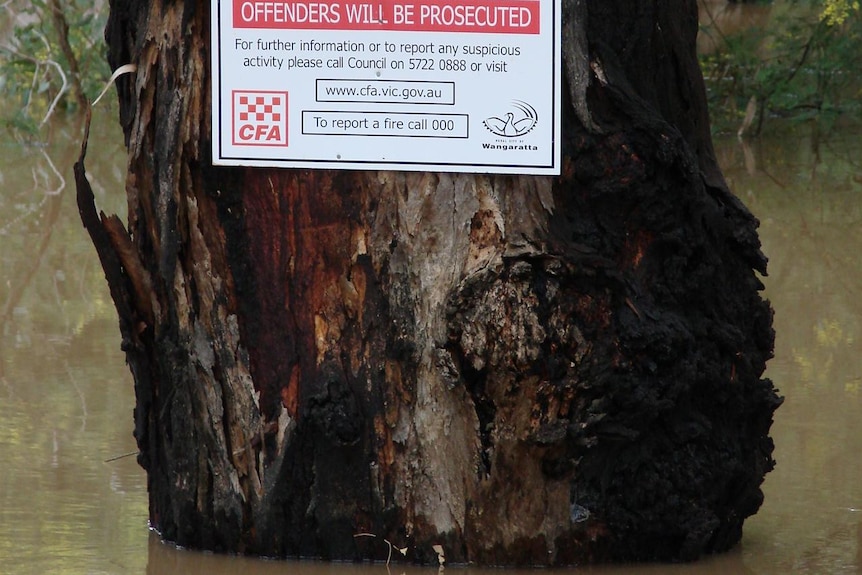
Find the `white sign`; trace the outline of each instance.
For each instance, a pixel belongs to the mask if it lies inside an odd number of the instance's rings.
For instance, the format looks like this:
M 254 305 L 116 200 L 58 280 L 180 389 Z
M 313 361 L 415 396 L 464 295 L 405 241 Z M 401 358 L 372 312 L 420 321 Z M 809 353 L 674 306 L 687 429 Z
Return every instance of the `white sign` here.
M 368 169 L 559 175 L 560 171 L 561 0 L 295 0 L 261 1 L 223 0 L 212 2 L 213 156 L 214 164 L 277 167 Z

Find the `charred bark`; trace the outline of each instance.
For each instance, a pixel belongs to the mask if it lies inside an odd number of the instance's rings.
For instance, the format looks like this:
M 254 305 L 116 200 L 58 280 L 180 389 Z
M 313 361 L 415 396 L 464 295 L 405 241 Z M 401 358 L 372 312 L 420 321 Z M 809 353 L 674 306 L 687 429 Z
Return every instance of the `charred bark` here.
M 119 81 L 120 117 L 128 143 L 128 230 L 114 218 L 96 217 L 81 160 L 77 167 L 81 214 L 99 251 L 117 308 L 136 393 L 135 432 L 149 486 L 151 522 L 165 537 L 185 546 L 268 555 L 354 559 L 386 557 L 382 537 L 407 550 L 410 561 L 437 561 L 431 545 L 442 544 L 448 561 L 496 564 L 569 564 L 600 560 L 687 559 L 728 548 L 740 539 L 743 521 L 760 507 L 762 478 L 773 466 L 769 427 L 780 400 L 763 373 L 773 345 L 770 307 L 760 296 L 767 261 L 760 251 L 755 219 L 727 188 L 712 152 L 703 85 L 694 51 L 697 26 L 695 0 L 660 0 L 652 3 L 570 0 L 564 6 L 564 169 L 560 178 L 450 174 L 217 168 L 210 164 L 208 3 L 113 0 L 107 34 L 112 67 L 135 62 L 137 77 Z

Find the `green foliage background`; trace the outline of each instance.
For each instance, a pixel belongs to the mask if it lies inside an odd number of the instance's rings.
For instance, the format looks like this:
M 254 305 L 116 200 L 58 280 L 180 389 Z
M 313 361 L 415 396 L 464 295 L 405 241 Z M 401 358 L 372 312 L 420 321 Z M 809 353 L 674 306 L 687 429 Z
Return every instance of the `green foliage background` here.
M 60 30 L 52 13 L 52 3 L 41 0 L 22 1 L 12 0 L 4 4 L 3 15 L 0 21 L 0 99 L 3 103 L 0 119 L 16 135 L 23 138 L 33 138 L 54 113 L 80 111 L 74 91 L 78 82 L 86 98 L 92 101 L 110 76 L 103 36 L 108 10 L 107 1 L 61 0 L 55 3 L 68 26 L 68 31 Z M 60 43 L 64 35 L 69 42 L 75 61 L 74 65 L 64 54 Z M 75 67 L 80 71 L 77 77 L 71 72 Z
M 751 26 L 732 33 L 723 32 L 720 25 L 703 18 L 701 33 L 710 37 L 717 46 L 717 50 L 701 56 L 701 64 L 706 80 L 714 126 L 720 131 L 737 130 L 743 123 L 749 123 L 748 134 L 759 134 L 766 128 L 768 119 L 789 118 L 795 120 L 817 119 L 828 124 L 840 119 L 855 121 L 860 120 L 862 88 L 858 72 L 862 67 L 862 11 L 858 0 L 785 0 L 772 3 L 765 27 Z

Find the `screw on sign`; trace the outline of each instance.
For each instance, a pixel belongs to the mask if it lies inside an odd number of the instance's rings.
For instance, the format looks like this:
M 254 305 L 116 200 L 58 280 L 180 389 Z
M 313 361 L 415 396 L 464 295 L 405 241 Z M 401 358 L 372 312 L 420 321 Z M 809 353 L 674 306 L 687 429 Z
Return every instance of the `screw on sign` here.
M 236 90 L 232 92 L 233 106 L 233 145 L 262 146 L 288 146 L 288 123 L 287 104 L 288 92 L 254 91 L 246 91 Z

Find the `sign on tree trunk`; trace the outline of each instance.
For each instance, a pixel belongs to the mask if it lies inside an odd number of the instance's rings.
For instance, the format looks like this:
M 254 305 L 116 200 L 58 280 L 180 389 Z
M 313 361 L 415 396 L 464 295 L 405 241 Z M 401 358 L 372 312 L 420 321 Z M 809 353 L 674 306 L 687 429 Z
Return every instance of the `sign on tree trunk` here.
M 499 173 L 560 174 L 561 51 L 560 0 L 472 0 L 455 4 L 444 0 L 386 0 L 377 4 L 356 0 L 336 0 L 329 3 L 232 1 L 212 3 L 212 65 L 213 162 L 220 165 Z
M 213 154 L 231 150 L 233 101 L 217 88 L 209 54 L 218 47 L 208 2 L 114 1 L 106 33 L 112 67 L 135 63 L 137 72 L 118 81 L 120 119 L 128 142 L 128 221 L 97 214 L 81 160 L 76 166 L 80 212 L 101 259 L 117 310 L 137 400 L 134 421 L 140 464 L 147 470 L 151 524 L 166 538 L 188 547 L 276 556 L 311 556 L 338 559 L 386 559 L 390 542 L 412 561 L 437 562 L 441 550 L 448 562 L 561 565 L 604 560 L 685 559 L 729 548 L 739 540 L 744 520 L 759 509 L 763 476 L 774 466 L 769 428 L 780 399 L 763 373 L 773 345 L 772 311 L 760 294 L 767 261 L 760 251 L 755 219 L 729 191 L 713 156 L 703 84 L 694 50 L 697 21 L 695 0 L 635 3 L 618 0 L 566 0 L 561 8 L 562 84 L 560 137 L 547 125 L 561 151 L 558 176 L 500 172 L 463 153 L 471 172 L 320 169 L 213 165 Z M 386 163 L 366 135 L 325 135 L 326 141 L 344 145 L 348 162 Z M 397 121 L 396 111 L 364 101 L 326 109 L 382 113 Z M 292 150 L 273 153 L 315 165 L 321 151 Z M 389 67 L 385 78 L 392 90 L 416 79 Z M 472 134 L 495 112 L 464 112 Z M 455 161 L 434 153 L 422 162 L 440 168 Z M 378 42 L 409 31 L 380 29 Z M 455 74 L 455 99 L 498 96 L 462 94 Z M 260 33 L 241 38 L 250 42 L 278 40 Z M 287 119 L 306 126 L 301 107 Z M 306 105 L 312 113 L 325 109 L 317 98 Z M 464 92 L 481 88 L 466 80 Z

